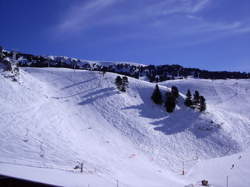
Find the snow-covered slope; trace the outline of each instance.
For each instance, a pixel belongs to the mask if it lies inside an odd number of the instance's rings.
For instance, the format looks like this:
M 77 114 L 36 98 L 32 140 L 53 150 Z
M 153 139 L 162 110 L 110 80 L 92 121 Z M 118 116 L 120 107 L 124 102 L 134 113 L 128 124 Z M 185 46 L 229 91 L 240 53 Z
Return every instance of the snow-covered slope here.
M 190 79 L 185 80 L 181 80 L 169 81 L 161 84 L 167 86 L 176 85 L 180 89 L 182 93 L 186 93 L 187 89 L 189 89 L 193 92 L 196 90 L 198 90 L 202 96 L 203 94 L 207 100 L 208 105 L 207 110 L 207 114 L 211 115 L 211 119 L 218 124 L 220 124 L 221 128 L 235 141 L 241 150 L 244 150 L 250 146 L 250 117 L 249 113 L 250 105 L 250 80 L 206 80 Z
M 214 187 L 223 187 L 229 185 L 227 186 L 238 187 L 248 187 L 250 186 L 250 182 L 249 178 L 250 172 L 249 168 L 250 166 L 250 152 L 246 150 L 246 152 L 220 158 L 217 158 L 209 160 L 202 160 L 194 167 L 192 169 L 189 174 L 185 177 L 188 179 L 192 179 L 193 183 L 192 181 L 193 186 L 199 186 L 200 182 L 200 180 L 206 179 L 213 184 Z
M 94 186 L 103 183 L 114 186 L 118 179 L 120 186 L 149 187 L 171 186 L 176 187 L 185 185 L 196 179 L 181 177 L 182 167 L 182 162 L 185 161 L 185 170 L 189 171 L 199 160 L 223 156 L 239 152 L 245 149 L 248 145 L 247 140 L 250 134 L 249 119 L 244 111 L 249 110 L 247 97 L 249 81 L 221 81 L 186 80 L 162 83 L 161 91 L 168 91 L 167 86 L 176 85 L 185 93 L 187 88 L 197 89 L 207 98 L 208 112 L 202 114 L 183 105 L 183 97 L 179 97 L 179 103 L 176 110 L 173 114 L 167 114 L 163 108 L 152 103 L 150 97 L 155 85 L 144 81 L 129 78 L 129 88 L 127 93 L 121 93 L 116 90 L 114 83 L 116 74 L 107 73 L 103 76 L 97 72 L 52 68 L 25 68 L 21 70 L 19 82 L 14 82 L 0 75 L 0 101 L 1 105 L 0 116 L 0 143 L 1 147 L 0 160 L 5 169 L 8 163 L 10 168 L 14 165 L 21 165 L 23 170 L 28 170 L 27 166 L 47 168 L 54 172 L 55 176 L 65 178 L 57 171 L 73 172 L 73 168 L 79 161 L 84 163 L 84 175 L 91 175 Z M 56 181 L 43 177 L 38 180 L 60 185 L 86 186 L 92 181 L 73 180 L 73 177 L 66 180 Z M 236 109 L 232 109 L 232 104 L 236 105 L 237 98 L 241 98 L 237 104 L 242 105 L 245 110 Z M 4 174 L 3 168 L 0 172 Z M 7 174 L 12 174 L 9 170 Z

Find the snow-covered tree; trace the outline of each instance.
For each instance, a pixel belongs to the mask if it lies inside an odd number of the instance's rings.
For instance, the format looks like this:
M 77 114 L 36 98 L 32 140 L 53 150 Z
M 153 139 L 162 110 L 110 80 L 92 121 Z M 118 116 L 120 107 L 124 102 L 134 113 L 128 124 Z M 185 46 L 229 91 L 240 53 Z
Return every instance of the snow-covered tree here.
M 163 103 L 161 91 L 160 90 L 158 84 L 156 84 L 155 88 L 151 97 L 151 98 L 154 102 L 156 104 L 162 104 Z

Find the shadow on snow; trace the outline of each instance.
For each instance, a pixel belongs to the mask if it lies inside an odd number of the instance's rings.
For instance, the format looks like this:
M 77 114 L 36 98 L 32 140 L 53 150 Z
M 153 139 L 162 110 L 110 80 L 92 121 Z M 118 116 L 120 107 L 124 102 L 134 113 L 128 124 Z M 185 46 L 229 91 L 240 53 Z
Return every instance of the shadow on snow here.
M 77 104 L 81 105 L 84 105 L 92 103 L 96 100 L 100 98 L 109 97 L 113 95 L 119 93 L 113 88 L 105 88 L 97 90 L 96 90 L 87 94 L 82 96 L 83 100 L 83 101 Z

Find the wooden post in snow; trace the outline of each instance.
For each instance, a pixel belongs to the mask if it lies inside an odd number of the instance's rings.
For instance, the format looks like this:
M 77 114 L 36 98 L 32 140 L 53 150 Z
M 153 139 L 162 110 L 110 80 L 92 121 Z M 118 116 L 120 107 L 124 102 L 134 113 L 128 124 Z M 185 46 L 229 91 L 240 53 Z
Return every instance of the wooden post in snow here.
M 226 178 L 226 187 L 229 187 L 229 183 L 227 182 L 229 182 L 228 178 L 229 179 L 228 175 Z
M 184 160 L 182 163 L 183 168 L 182 169 L 182 175 L 185 175 L 184 166 Z

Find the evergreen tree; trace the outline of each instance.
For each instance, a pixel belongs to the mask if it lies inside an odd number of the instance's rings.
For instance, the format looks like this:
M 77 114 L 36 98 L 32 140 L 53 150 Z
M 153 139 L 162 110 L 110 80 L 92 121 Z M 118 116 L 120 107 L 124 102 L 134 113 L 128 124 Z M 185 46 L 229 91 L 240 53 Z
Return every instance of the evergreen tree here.
M 119 76 L 117 76 L 115 80 L 115 84 L 116 84 L 118 90 L 121 91 L 122 87 L 122 78 Z
M 199 92 L 196 90 L 193 97 L 193 105 L 198 105 L 199 104 L 200 96 Z
M 115 82 L 116 85 L 118 90 L 123 92 L 127 92 L 126 91 L 128 87 L 128 77 L 124 76 L 122 78 L 119 76 L 117 76 Z
M 124 76 L 122 78 L 122 83 L 121 90 L 122 92 L 126 92 L 126 91 L 128 87 L 128 77 Z
M 151 97 L 151 98 L 154 102 L 156 104 L 162 104 L 163 103 L 161 91 L 160 90 L 158 84 L 156 84 L 155 88 Z
M 188 90 L 186 94 L 186 98 L 184 104 L 188 107 L 190 107 L 192 104 L 192 96 L 190 90 Z
M 172 86 L 171 90 L 172 96 L 175 96 L 173 97 L 178 98 L 179 96 L 179 91 L 177 87 L 176 86 Z
M 103 77 L 107 71 L 107 67 L 102 67 L 101 70 Z
M 0 45 L 0 62 L 2 60 L 3 56 L 3 49 Z
M 200 96 L 200 112 L 202 112 L 206 110 L 206 101 L 204 97 L 202 96 Z
M 165 106 L 166 110 L 168 113 L 172 113 L 174 110 L 176 106 L 176 97 L 174 96 L 173 95 L 171 92 L 168 92 L 166 95 L 166 99 Z

